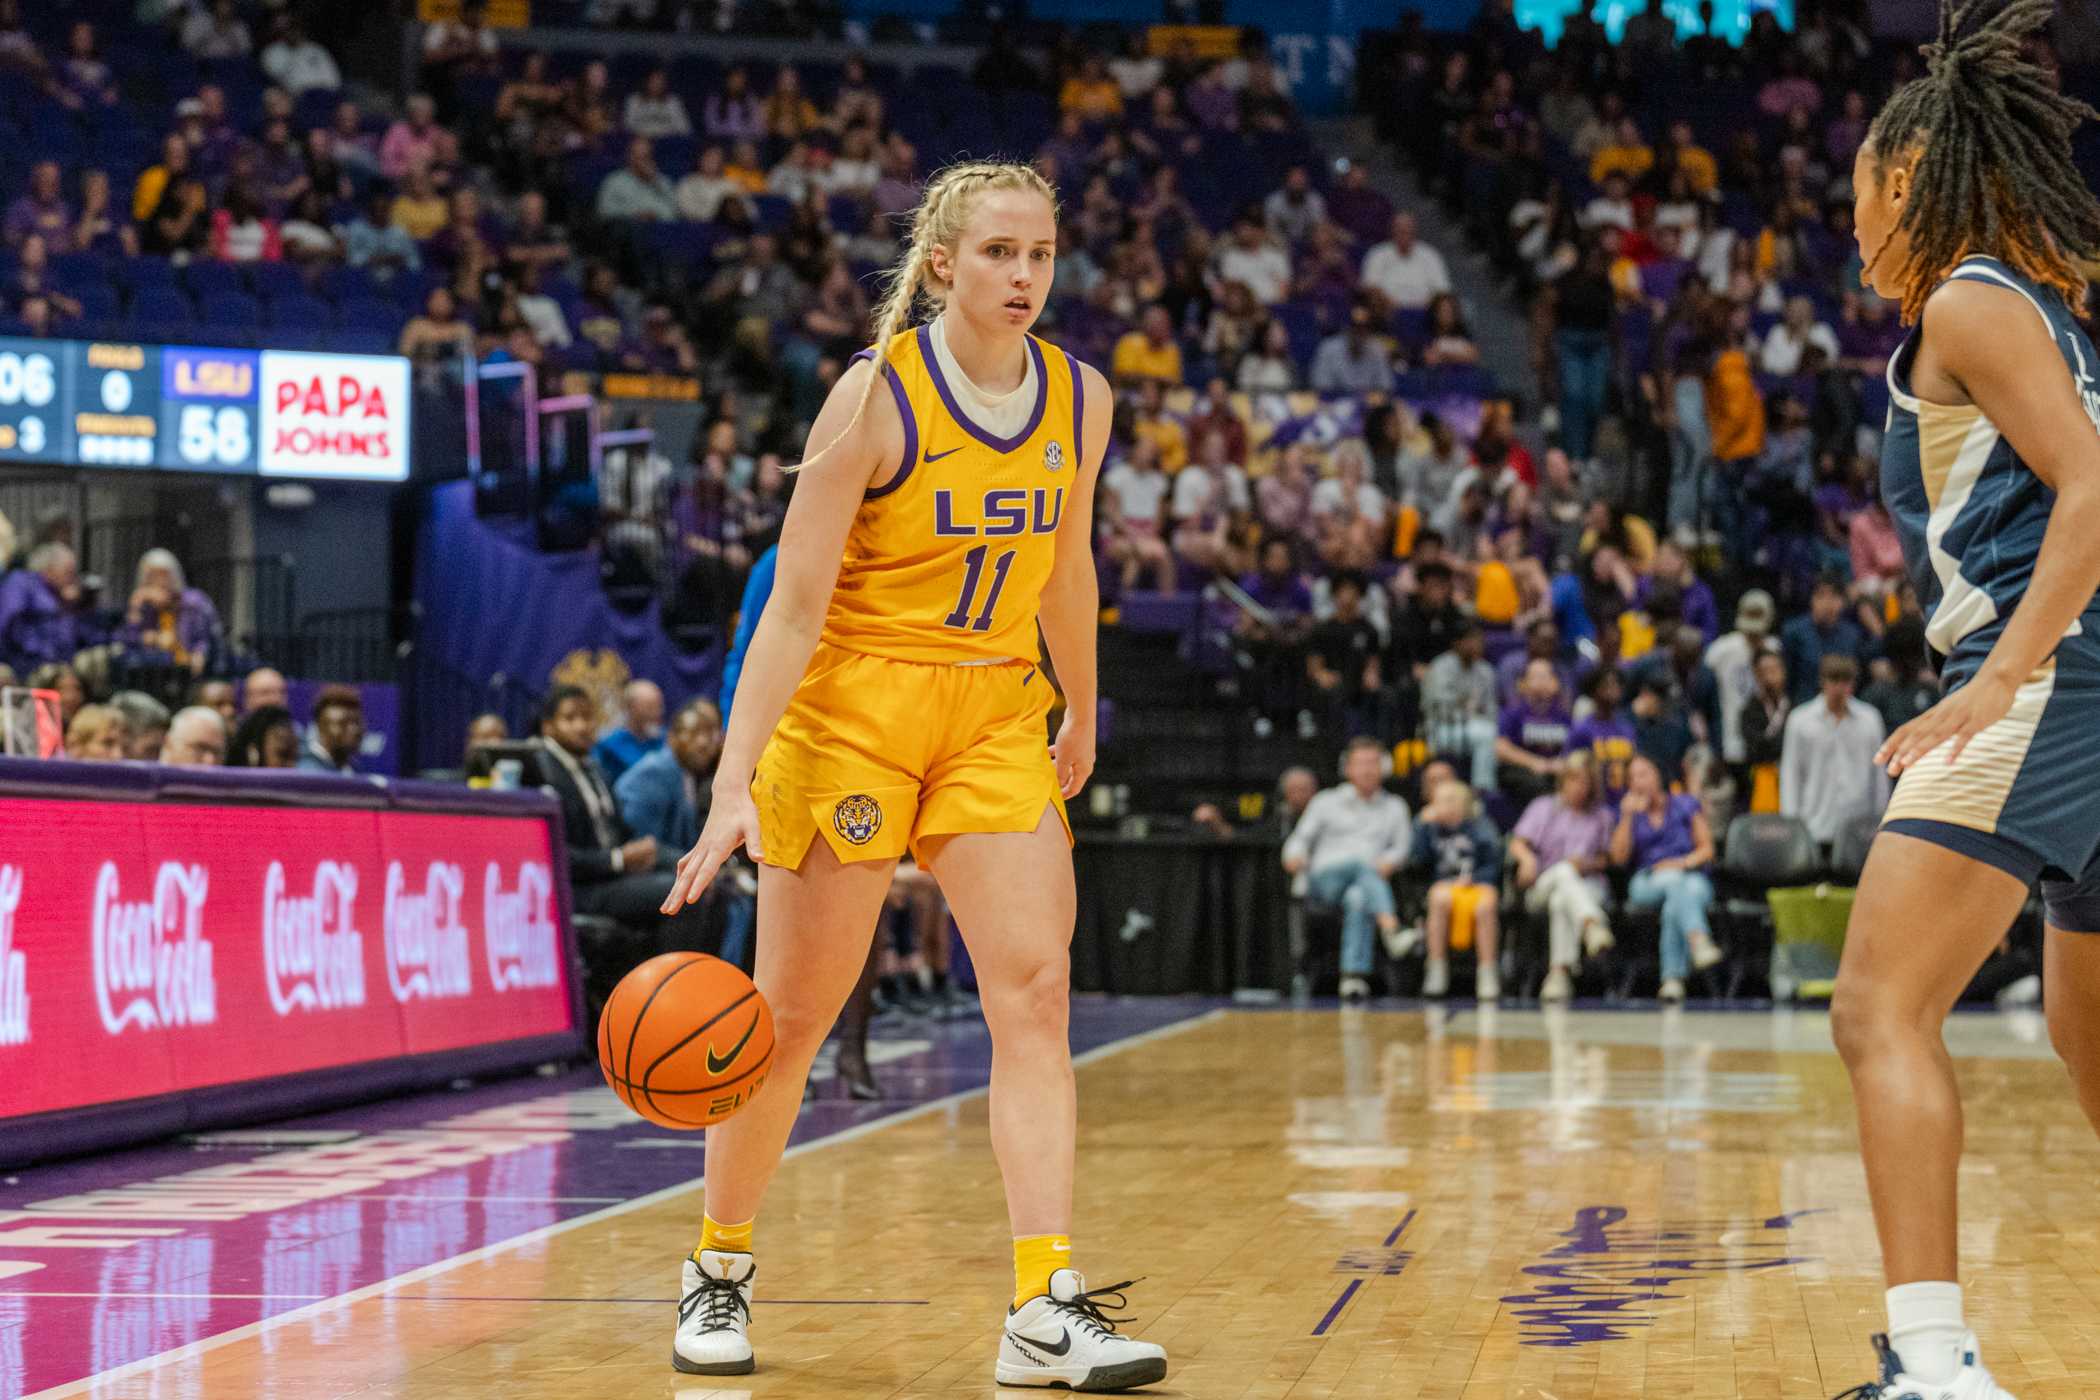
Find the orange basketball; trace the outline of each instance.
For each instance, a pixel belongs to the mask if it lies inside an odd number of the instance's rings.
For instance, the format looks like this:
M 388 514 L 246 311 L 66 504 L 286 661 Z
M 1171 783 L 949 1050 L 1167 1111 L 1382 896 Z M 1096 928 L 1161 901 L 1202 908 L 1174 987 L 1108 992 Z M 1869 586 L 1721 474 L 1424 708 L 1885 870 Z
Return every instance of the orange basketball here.
M 772 1065 L 775 1041 L 771 1010 L 751 980 L 737 966 L 701 953 L 676 952 L 659 955 L 634 968 L 616 987 L 601 1016 L 598 1039 L 601 1070 L 620 1098 L 642 1118 L 671 1129 L 699 1129 L 724 1120 L 748 1103 L 764 1084 Z

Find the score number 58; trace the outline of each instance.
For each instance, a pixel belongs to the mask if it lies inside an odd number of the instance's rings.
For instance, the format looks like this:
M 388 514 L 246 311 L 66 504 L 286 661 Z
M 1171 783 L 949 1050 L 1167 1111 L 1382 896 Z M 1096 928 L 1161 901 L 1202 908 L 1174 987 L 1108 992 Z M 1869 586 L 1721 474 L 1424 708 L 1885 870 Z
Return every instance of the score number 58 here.
M 248 415 L 244 408 L 229 406 L 215 409 L 207 405 L 185 405 L 180 412 L 178 423 L 178 453 L 185 462 L 204 464 L 217 462 L 230 465 L 244 463 L 251 454 L 252 444 Z

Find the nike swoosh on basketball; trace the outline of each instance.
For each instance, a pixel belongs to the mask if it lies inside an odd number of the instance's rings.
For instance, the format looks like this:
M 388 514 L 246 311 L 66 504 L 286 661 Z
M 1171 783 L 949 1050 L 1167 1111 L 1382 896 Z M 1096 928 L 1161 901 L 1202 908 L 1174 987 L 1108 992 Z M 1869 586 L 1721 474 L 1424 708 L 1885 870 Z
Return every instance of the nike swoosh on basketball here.
M 929 464 L 960 451 L 963 447 L 959 446 L 937 453 L 929 452 L 924 455 L 924 461 Z
M 726 1056 L 717 1057 L 711 1044 L 707 1051 L 707 1067 L 710 1075 L 718 1075 L 733 1064 L 754 1033 L 759 1017 L 754 1013 L 753 1021 Z

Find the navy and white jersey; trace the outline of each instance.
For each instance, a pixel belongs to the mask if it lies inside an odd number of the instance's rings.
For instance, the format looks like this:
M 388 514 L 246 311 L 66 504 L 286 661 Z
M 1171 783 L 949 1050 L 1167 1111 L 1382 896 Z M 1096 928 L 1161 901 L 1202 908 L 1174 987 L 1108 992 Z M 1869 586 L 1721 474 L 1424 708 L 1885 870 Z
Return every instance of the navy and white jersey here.
M 1927 621 L 1926 640 L 1948 659 L 1943 675 L 1949 689 L 1971 677 L 1988 653 L 2029 584 L 2055 495 L 2017 454 L 2002 432 L 1974 405 L 1950 406 L 1921 400 L 1909 391 L 1910 372 L 1923 326 L 1913 331 L 1889 361 L 1887 373 L 1892 402 L 1882 449 L 1881 486 Z M 2057 291 L 2038 284 L 1997 259 L 1977 255 L 1962 262 L 1946 279 L 1987 283 L 2013 292 L 2042 318 L 2076 384 L 2095 432 L 2100 434 L 2100 357 Z M 2100 626 L 2100 603 L 2094 603 L 2065 633 L 2070 637 Z M 2008 314 L 2021 314 L 2009 299 Z

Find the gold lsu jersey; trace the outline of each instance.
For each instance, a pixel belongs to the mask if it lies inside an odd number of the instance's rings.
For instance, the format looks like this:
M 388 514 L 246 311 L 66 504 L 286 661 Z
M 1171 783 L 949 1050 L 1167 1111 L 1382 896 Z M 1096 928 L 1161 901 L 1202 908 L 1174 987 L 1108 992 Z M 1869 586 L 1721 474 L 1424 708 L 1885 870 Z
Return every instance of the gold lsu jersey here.
M 900 333 L 890 341 L 886 380 L 904 428 L 901 466 L 888 483 L 870 490 L 851 527 L 821 640 L 843 650 L 907 661 L 939 663 L 1039 658 L 1037 619 L 1040 597 L 1054 565 L 1057 529 L 1079 473 L 1084 393 L 1079 364 L 1073 356 L 1030 335 L 1026 341 L 1037 384 L 1037 400 L 1023 428 L 1012 438 L 995 437 L 965 416 L 937 361 L 928 325 Z

